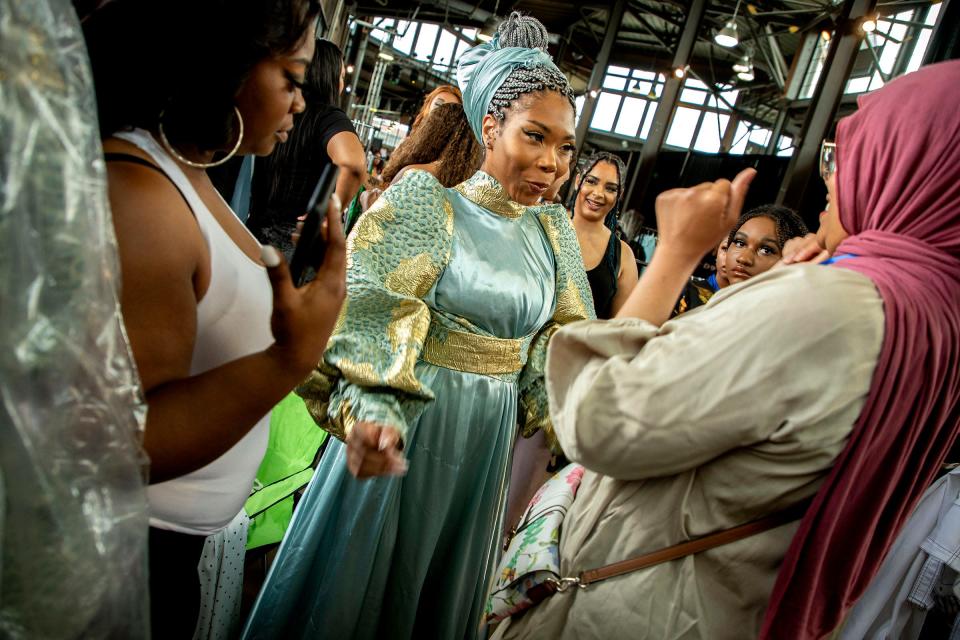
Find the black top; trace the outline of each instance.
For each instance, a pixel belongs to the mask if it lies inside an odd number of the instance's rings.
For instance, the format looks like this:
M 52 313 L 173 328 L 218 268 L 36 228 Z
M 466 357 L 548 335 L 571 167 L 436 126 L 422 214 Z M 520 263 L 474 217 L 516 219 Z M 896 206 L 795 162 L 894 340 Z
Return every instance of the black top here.
M 308 110 L 296 123 L 296 127 L 308 127 L 312 140 L 308 143 L 300 142 L 303 150 L 296 159 L 291 158 L 280 161 L 273 156 L 257 160 L 254 171 L 248 227 L 261 242 L 277 240 L 270 231 L 274 228 L 283 228 L 283 235 L 295 225 L 297 217 L 305 213 L 308 201 L 324 168 L 331 162 L 326 148 L 332 138 L 342 132 L 355 132 L 352 122 L 340 108 L 326 106 L 312 112 Z M 280 186 L 271 197 L 270 190 L 278 171 L 280 176 Z M 299 131 L 295 128 L 291 135 L 297 136 Z M 305 131 L 300 131 L 299 135 L 305 135 Z
M 587 272 L 588 281 L 592 291 L 597 319 L 608 319 L 612 317 L 612 304 L 617 291 L 618 279 L 620 269 L 621 247 L 619 239 L 615 233 L 611 232 L 606 252 L 598 265 Z

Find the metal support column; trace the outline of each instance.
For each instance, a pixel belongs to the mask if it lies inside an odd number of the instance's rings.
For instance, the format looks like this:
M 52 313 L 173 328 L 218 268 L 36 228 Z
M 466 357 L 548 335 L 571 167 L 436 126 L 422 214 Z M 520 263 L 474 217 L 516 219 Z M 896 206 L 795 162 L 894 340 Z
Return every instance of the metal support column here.
M 860 48 L 863 36 L 858 27 L 858 22 L 863 16 L 873 13 L 877 0 L 845 0 L 840 19 L 838 32 L 832 40 L 823 71 L 820 76 L 793 155 L 789 164 L 778 195 L 776 203 L 798 209 L 802 206 L 804 194 L 812 178 L 817 175 L 817 166 L 821 143 L 830 131 L 848 79 Z
M 577 155 L 582 151 L 595 110 L 597 98 L 591 97 L 590 91 L 596 91 L 598 95 L 620 27 L 628 0 L 616 0 L 610 12 L 607 28 L 599 54 L 591 73 L 579 122 L 576 129 L 577 149 Z
M 768 155 L 777 155 L 779 141 L 782 136 L 784 127 L 788 116 L 788 108 L 786 104 L 782 104 L 772 129 L 772 133 L 765 152 Z
M 677 106 L 683 78 L 677 78 L 673 73 L 669 73 L 657 107 L 649 133 L 642 147 L 636 169 L 627 192 L 632 197 L 638 190 L 641 194 L 648 188 L 656 161 L 664 142 Z M 706 9 L 707 0 L 692 0 L 688 11 L 686 20 L 672 63 L 672 69 L 685 69 L 689 63 Z M 630 206 L 628 201 L 624 206 Z
M 373 113 L 379 106 L 382 84 L 386 69 L 389 63 L 383 60 L 378 60 L 372 74 L 365 102 L 358 120 L 365 126 L 365 135 L 369 134 Z M 364 142 L 369 142 L 369 136 Z
M 347 97 L 344 111 L 351 117 L 351 108 L 355 101 L 355 97 L 359 84 L 369 38 L 369 32 L 367 28 L 360 25 L 356 26 L 357 32 L 355 41 L 356 47 L 356 55 L 353 59 L 354 70 L 352 76 L 349 80 L 350 92 Z
M 740 121 L 739 115 L 735 112 L 731 112 L 729 120 L 721 142 L 720 153 L 729 153 L 734 145 L 736 133 L 738 129 Z

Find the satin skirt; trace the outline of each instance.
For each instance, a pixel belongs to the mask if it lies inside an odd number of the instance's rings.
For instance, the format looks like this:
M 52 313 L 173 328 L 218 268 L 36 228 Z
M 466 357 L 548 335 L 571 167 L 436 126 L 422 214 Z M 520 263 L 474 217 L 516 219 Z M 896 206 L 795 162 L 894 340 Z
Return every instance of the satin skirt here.
M 517 383 L 475 374 L 459 372 L 419 362 L 416 375 L 435 391 L 436 398 L 410 426 L 405 450 L 410 466 L 406 476 L 357 480 L 346 469 L 346 446 L 337 440 L 329 446 L 297 510 L 245 628 L 243 638 L 470 639 L 480 634 L 484 603 L 498 549 L 506 492 L 507 476 L 516 428 Z

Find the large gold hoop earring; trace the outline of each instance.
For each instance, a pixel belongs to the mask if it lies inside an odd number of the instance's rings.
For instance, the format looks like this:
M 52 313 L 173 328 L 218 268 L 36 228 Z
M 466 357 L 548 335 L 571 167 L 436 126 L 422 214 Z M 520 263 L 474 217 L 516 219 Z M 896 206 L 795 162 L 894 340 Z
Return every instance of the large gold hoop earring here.
M 175 159 L 184 164 L 191 167 L 201 169 L 205 169 L 219 166 L 225 163 L 235 156 L 239 149 L 243 139 L 244 131 L 244 122 L 241 113 L 238 108 L 234 105 L 234 111 L 238 121 L 239 134 L 235 144 L 228 154 L 219 160 L 208 163 L 200 163 L 189 160 L 176 151 L 168 139 L 164 130 L 163 123 L 163 117 L 165 112 L 161 112 L 159 118 L 158 128 L 161 140 L 164 147 Z

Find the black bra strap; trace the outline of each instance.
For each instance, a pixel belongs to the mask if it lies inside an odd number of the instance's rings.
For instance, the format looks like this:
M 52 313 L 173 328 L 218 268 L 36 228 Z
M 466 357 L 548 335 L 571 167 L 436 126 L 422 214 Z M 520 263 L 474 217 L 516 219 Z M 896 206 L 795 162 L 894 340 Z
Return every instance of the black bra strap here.
M 183 192 L 170 176 L 165 173 L 160 167 L 138 156 L 131 154 L 119 152 L 108 152 L 104 153 L 105 162 L 126 162 L 143 166 L 151 169 L 161 174 L 171 183 L 181 196 L 195 218 L 195 215 L 189 202 Z

